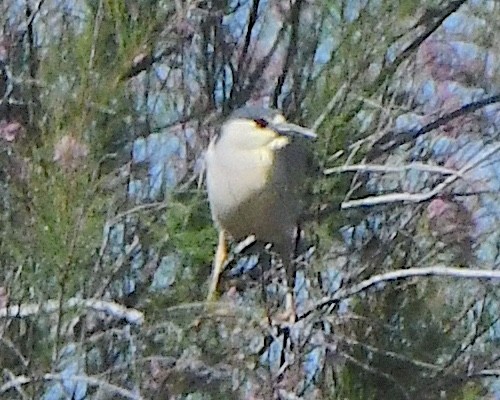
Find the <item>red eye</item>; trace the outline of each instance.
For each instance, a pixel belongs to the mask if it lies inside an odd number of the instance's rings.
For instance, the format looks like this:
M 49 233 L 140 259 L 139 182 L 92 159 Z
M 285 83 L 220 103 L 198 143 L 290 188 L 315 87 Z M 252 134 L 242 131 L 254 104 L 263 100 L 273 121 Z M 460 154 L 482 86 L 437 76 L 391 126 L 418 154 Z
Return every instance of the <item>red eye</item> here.
M 268 122 L 264 119 L 256 119 L 254 120 L 258 127 L 260 128 L 264 128 L 268 126 Z

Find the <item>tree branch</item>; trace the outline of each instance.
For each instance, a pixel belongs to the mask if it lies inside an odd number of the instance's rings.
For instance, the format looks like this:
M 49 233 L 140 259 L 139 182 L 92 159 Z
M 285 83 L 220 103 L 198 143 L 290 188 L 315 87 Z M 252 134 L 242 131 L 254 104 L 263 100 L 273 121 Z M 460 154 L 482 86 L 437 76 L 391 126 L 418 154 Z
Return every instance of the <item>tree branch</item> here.
M 278 77 L 273 96 L 273 106 L 276 107 L 278 106 L 278 99 L 281 94 L 284 84 L 292 63 L 297 53 L 298 33 L 300 25 L 300 14 L 303 1 L 301 0 L 297 0 L 294 4 L 291 9 L 290 18 L 291 30 L 285 62 L 282 72 Z
M 414 52 L 417 50 L 420 45 L 436 31 L 449 16 L 457 11 L 467 0 L 456 0 L 451 2 L 444 9 L 428 10 L 420 20 L 420 21 L 425 23 L 427 19 L 433 19 L 432 23 L 428 24 L 426 30 L 409 45 L 397 56 L 391 66 L 393 68 L 398 66 Z
M 420 35 L 411 43 L 396 57 L 392 63 L 387 66 L 386 70 L 381 73 L 376 81 L 371 86 L 372 90 L 368 90 L 369 93 L 381 86 L 389 74 L 393 74 L 402 62 L 406 60 L 410 55 L 418 49 L 420 45 L 436 31 L 448 17 L 459 9 L 467 0 L 457 0 L 450 2 L 447 7 L 438 11 L 440 13 L 430 17 L 433 19 L 432 23 L 427 23 L 424 32 Z M 425 16 L 421 20 L 423 23 Z
M 330 168 L 323 171 L 323 174 L 327 175 L 335 173 L 352 172 L 368 172 L 391 173 L 400 173 L 412 170 L 434 173 L 445 175 L 458 175 L 459 171 L 443 167 L 415 162 L 410 164 L 394 166 L 370 164 L 348 165 Z
M 248 58 L 248 51 L 250 46 L 253 30 L 257 21 L 260 0 L 254 0 L 250 11 L 244 43 L 237 67 L 237 72 L 234 76 L 235 84 L 237 87 L 246 76 L 247 70 L 243 69 Z
M 71 298 L 63 304 L 63 309 L 85 308 L 98 312 L 102 312 L 117 319 L 125 319 L 129 324 L 140 325 L 144 322 L 144 314 L 136 309 L 128 308 L 117 303 L 102 300 L 90 299 Z M 36 304 L 30 303 L 0 308 L 0 318 L 24 318 L 36 315 L 40 313 L 54 313 L 59 311 L 61 303 L 57 300 L 49 300 L 42 304 Z
M 402 193 L 393 193 L 385 195 L 373 196 L 355 200 L 345 201 L 341 204 L 341 208 L 344 209 L 366 206 L 370 206 L 390 203 L 401 202 L 418 203 L 426 201 L 436 196 L 456 180 L 461 177 L 468 171 L 474 168 L 490 157 L 500 150 L 500 143 L 486 151 L 480 154 L 481 155 L 468 163 L 455 174 L 450 176 L 443 181 L 428 192 L 422 193 L 410 193 L 406 192 Z
M 412 141 L 423 135 L 444 125 L 459 117 L 476 111 L 486 106 L 500 102 L 500 93 L 487 98 L 474 102 L 468 104 L 451 112 L 446 114 L 416 131 L 412 131 L 405 133 L 398 133 L 392 132 L 391 134 L 384 136 L 378 141 L 374 143 L 372 148 L 366 156 L 367 160 L 372 160 L 385 153 L 387 153 L 402 145 Z
M 419 47 L 422 43 L 434 33 L 450 15 L 457 11 L 467 0 L 456 0 L 450 2 L 445 8 L 436 10 L 430 10 L 419 20 L 425 27 L 424 32 L 416 38 L 395 58 L 393 62 L 385 66 L 377 78 L 368 88 L 364 90 L 364 97 L 369 97 L 375 93 L 384 83 L 388 77 L 393 75 L 396 71 L 400 64 L 410 57 Z M 350 112 L 346 117 L 347 121 L 351 119 L 360 111 L 363 102 L 359 102 Z M 432 22 L 425 21 L 430 19 Z
M 81 375 L 70 375 L 64 376 L 60 374 L 47 373 L 37 377 L 18 376 L 8 381 L 0 387 L 0 394 L 3 394 L 13 388 L 42 380 L 43 381 L 82 382 L 92 386 L 97 386 L 108 392 L 113 393 L 125 398 L 135 400 L 143 400 L 142 396 L 134 393 L 126 389 L 100 379 L 93 377 Z
M 261 77 L 269 65 L 271 60 L 285 36 L 286 30 L 287 32 L 288 21 L 285 21 L 278 33 L 276 39 L 268 52 L 260 61 L 249 75 L 245 82 L 239 82 L 239 85 L 232 85 L 229 98 L 230 102 L 230 109 L 233 110 L 243 105 L 248 100 Z M 234 74 L 238 74 L 237 70 Z
M 500 281 L 500 271 L 494 270 L 478 269 L 456 268 L 437 266 L 432 267 L 401 269 L 373 276 L 356 284 L 349 287 L 339 289 L 335 294 L 323 298 L 297 318 L 302 320 L 316 311 L 335 304 L 345 299 L 366 291 L 379 284 L 389 282 L 417 277 L 447 277 L 461 279 L 488 280 L 493 280 Z

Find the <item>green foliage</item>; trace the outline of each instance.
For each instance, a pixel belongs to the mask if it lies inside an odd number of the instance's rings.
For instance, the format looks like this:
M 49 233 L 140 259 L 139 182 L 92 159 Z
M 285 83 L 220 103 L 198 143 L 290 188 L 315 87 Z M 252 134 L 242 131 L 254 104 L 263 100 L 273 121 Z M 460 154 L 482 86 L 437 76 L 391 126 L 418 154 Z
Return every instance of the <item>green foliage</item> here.
M 329 399 L 336 400 L 341 400 L 345 399 L 354 400 L 376 400 L 377 398 L 375 393 L 374 393 L 360 381 L 357 373 L 352 371 L 352 369 L 348 368 L 343 368 L 340 374 L 339 381 L 339 385 L 335 386 L 335 391 Z
M 217 234 L 213 226 L 210 216 L 208 205 L 205 194 L 199 192 L 190 198 L 183 196 L 185 198 L 172 199 L 165 215 L 166 233 L 168 236 L 168 240 L 167 244 L 170 250 L 177 251 L 182 260 L 183 264 L 195 266 L 209 264 L 212 257 L 211 253 L 215 250 Z
M 206 283 L 211 270 L 211 264 L 216 245 L 217 233 L 212 223 L 205 194 L 197 191 L 180 194 L 172 194 L 167 201 L 168 206 L 163 216 L 155 223 L 150 225 L 150 231 L 153 235 L 150 240 L 160 255 L 166 255 L 173 256 L 177 265 L 174 284 L 166 291 L 155 297 L 151 304 L 153 308 L 161 313 L 167 307 L 204 300 L 206 295 Z
M 485 392 L 484 394 L 484 389 L 479 385 L 475 383 L 471 382 L 470 382 L 461 388 L 461 393 L 459 393 L 452 399 L 455 400 L 476 400 L 482 398 L 484 398 Z
M 461 332 L 451 332 L 445 327 L 458 310 L 442 302 L 439 308 L 429 309 L 429 302 L 440 293 L 442 283 L 435 283 L 421 289 L 414 285 L 403 288 L 389 288 L 381 293 L 370 296 L 370 301 L 358 301 L 354 308 L 355 313 L 361 317 L 353 327 L 360 342 L 372 347 L 371 348 L 360 345 L 353 348 L 353 356 L 369 369 L 364 369 L 357 365 L 348 365 L 349 376 L 355 376 L 354 381 L 359 382 L 359 387 L 373 394 L 375 399 L 385 395 L 395 399 L 406 399 L 405 392 L 416 395 L 436 380 L 431 375 L 436 370 L 425 368 L 423 363 L 430 365 L 437 365 L 453 352 L 457 337 L 461 337 Z M 399 383 L 399 387 L 393 383 Z M 397 353 L 398 357 L 392 355 Z

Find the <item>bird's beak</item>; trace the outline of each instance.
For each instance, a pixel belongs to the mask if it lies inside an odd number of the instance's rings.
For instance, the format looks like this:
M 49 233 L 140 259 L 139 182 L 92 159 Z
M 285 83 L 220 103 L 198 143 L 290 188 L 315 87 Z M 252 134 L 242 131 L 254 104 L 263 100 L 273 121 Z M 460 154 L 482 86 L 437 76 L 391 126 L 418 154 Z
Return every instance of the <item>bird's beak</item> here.
M 302 136 L 309 139 L 315 139 L 318 135 L 313 131 L 295 124 L 283 122 L 276 123 L 270 124 L 269 128 L 282 135 L 287 136 Z

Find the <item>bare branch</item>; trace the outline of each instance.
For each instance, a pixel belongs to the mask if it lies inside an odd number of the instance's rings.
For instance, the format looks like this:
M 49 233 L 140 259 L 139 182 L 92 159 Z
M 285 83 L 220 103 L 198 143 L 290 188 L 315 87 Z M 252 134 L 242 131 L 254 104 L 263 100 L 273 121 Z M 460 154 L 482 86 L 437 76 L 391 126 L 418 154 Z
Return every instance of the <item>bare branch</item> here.
M 469 374 L 470 377 L 500 377 L 500 369 L 487 369 L 480 371 Z
M 303 319 L 315 311 L 337 303 L 342 300 L 348 298 L 365 291 L 381 283 L 388 282 L 417 277 L 448 277 L 462 279 L 487 280 L 496 280 L 500 281 L 500 271 L 494 270 L 478 269 L 456 268 L 437 266 L 432 267 L 402 269 L 388 272 L 383 274 L 375 275 L 357 284 L 338 290 L 334 295 L 325 297 L 317 302 L 317 303 L 298 318 Z
M 500 94 L 496 94 L 487 98 L 467 104 L 464 106 L 451 112 L 446 114 L 416 131 L 405 133 L 393 133 L 382 137 L 379 141 L 374 144 L 372 149 L 367 153 L 367 160 L 372 160 L 383 154 L 391 151 L 398 147 L 446 124 L 459 117 L 476 111 L 489 105 L 500 102 Z
M 103 1 L 101 0 L 99 3 L 95 18 L 92 43 L 89 59 L 88 66 L 88 71 L 91 72 L 93 68 L 94 64 L 96 49 L 99 33 L 103 17 Z
M 138 75 L 143 71 L 147 71 L 156 63 L 161 61 L 175 52 L 178 49 L 174 46 L 168 46 L 158 53 L 155 53 L 154 50 L 137 55 L 131 63 L 127 70 L 122 73 L 116 81 L 121 82 L 134 77 Z
M 424 26 L 424 31 L 413 40 L 401 53 L 397 55 L 393 62 L 384 66 L 378 77 L 369 87 L 364 90 L 364 97 L 369 97 L 375 93 L 386 81 L 390 77 L 396 72 L 399 66 L 413 54 L 417 51 L 424 41 L 437 31 L 442 24 L 447 18 L 458 10 L 467 0 L 456 0 L 451 2 L 446 6 L 437 10 L 430 10 L 421 18 L 417 27 Z M 361 109 L 363 102 L 360 101 L 350 112 L 346 117 L 348 121 L 355 116 Z
M 415 162 L 405 165 L 393 166 L 373 164 L 345 165 L 326 169 L 322 172 L 326 175 L 335 173 L 352 172 L 360 171 L 363 172 L 397 173 L 406 172 L 411 170 L 415 170 L 425 172 L 437 173 L 445 175 L 458 175 L 460 178 L 459 171 L 443 167 Z
M 20 384 L 15 384 L 14 388 L 21 397 L 24 400 L 29 400 L 31 396 L 28 396 L 28 394 L 23 389 Z M 16 377 L 17 376 L 8 369 L 4 368 L 3 371 L 4 376 L 4 380 L 16 381 Z
M 140 325 L 144 322 L 144 314 L 136 309 L 128 308 L 117 303 L 102 300 L 90 299 L 71 298 L 63 304 L 63 309 L 85 308 L 98 312 L 102 312 L 117 319 L 125 319 L 129 324 Z M 33 316 L 42 313 L 54 313 L 59 311 L 60 303 L 58 300 L 49 300 L 42 304 L 36 304 L 30 303 L 0 308 L 0 318 L 23 318 Z
M 274 92 L 273 99 L 273 105 L 278 107 L 278 99 L 282 92 L 283 87 L 287 76 L 290 70 L 291 64 L 295 57 L 297 53 L 298 32 L 300 24 L 300 15 L 301 9 L 303 2 L 302 0 L 297 0 L 291 8 L 290 17 L 291 32 L 286 55 L 285 62 L 282 72 L 278 77 Z
M 396 57 L 393 63 L 396 67 L 409 57 L 409 55 L 418 49 L 420 45 L 436 31 L 449 16 L 457 11 L 467 0 L 456 0 L 450 2 L 447 6 L 441 9 L 430 9 L 424 14 L 420 20 L 423 24 L 427 26 L 424 32 L 420 35 Z M 429 18 L 432 23 L 428 23 Z
M 407 59 L 419 48 L 421 44 L 435 32 L 449 16 L 456 12 L 467 0 L 456 0 L 450 2 L 447 6 L 441 9 L 429 18 L 433 20 L 432 23 L 425 23 L 426 16 L 422 17 L 423 25 L 427 25 L 423 33 L 420 35 L 411 43 L 397 56 L 393 62 L 386 67 L 386 70 L 382 71 L 378 78 L 370 87 L 367 93 L 372 93 L 383 84 L 388 75 L 392 75 L 403 61 Z
M 63 376 L 59 374 L 48 373 L 38 377 L 18 376 L 8 381 L 0 387 L 0 394 L 3 394 L 13 388 L 42 380 L 43 381 L 57 381 L 66 382 L 70 381 L 75 382 L 83 382 L 90 385 L 99 387 L 107 391 L 121 396 L 125 398 L 136 400 L 142 400 L 143 398 L 140 394 L 136 394 L 128 390 L 94 377 L 79 375 L 71 375 Z
M 241 77 L 245 76 L 247 71 L 244 71 L 243 68 L 248 59 L 248 51 L 250 46 L 252 35 L 255 25 L 257 21 L 260 0 L 254 0 L 251 8 L 248 20 L 247 29 L 243 46 L 239 59 L 237 69 L 238 74 L 235 77 L 235 83 L 239 85 Z
M 43 5 L 45 2 L 45 0 L 40 0 L 37 5 L 35 10 L 30 12 L 29 17 L 26 24 L 26 28 L 23 31 L 19 36 L 21 41 L 23 39 L 25 34 L 29 32 L 33 27 L 33 24 L 35 19 L 39 14 Z
M 241 82 L 237 85 L 233 84 L 231 89 L 230 96 L 231 108 L 234 109 L 240 107 L 247 101 L 260 78 L 269 65 L 272 58 L 278 49 L 284 39 L 287 29 L 288 21 L 283 23 L 283 24 L 277 35 L 276 39 L 270 49 L 265 56 L 261 58 L 260 62 L 256 65 L 254 69 L 247 78 L 245 82 Z
M 164 209 L 168 207 L 168 203 L 164 201 L 159 202 L 141 204 L 133 207 L 115 215 L 115 216 L 108 221 L 108 226 L 112 226 L 122 221 L 126 217 L 135 213 L 138 213 L 142 211 L 151 211 L 149 210 L 159 211 Z
M 0 341 L 5 347 L 11 351 L 17 356 L 19 361 L 25 368 L 29 366 L 29 360 L 24 357 L 22 353 L 11 340 L 10 340 L 2 334 L 0 336 Z
M 450 176 L 443 181 L 428 192 L 422 193 L 410 193 L 406 192 L 400 193 L 394 193 L 385 195 L 366 197 L 367 198 L 346 201 L 341 204 L 341 208 L 344 209 L 366 206 L 370 206 L 396 202 L 419 203 L 429 200 L 441 193 L 446 187 L 450 185 L 458 179 L 458 177 L 462 177 L 466 172 L 474 168 L 493 155 L 500 150 L 500 144 L 498 144 L 480 154 L 481 155 L 468 163 L 455 174 Z
M 324 109 L 314 122 L 312 126 L 312 130 L 315 131 L 320 127 L 327 117 L 332 111 L 335 106 L 340 100 L 344 96 L 345 92 L 348 87 L 348 83 L 343 83 L 339 88 L 332 97 Z

